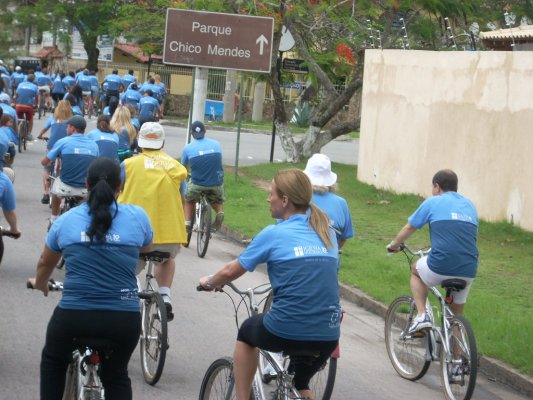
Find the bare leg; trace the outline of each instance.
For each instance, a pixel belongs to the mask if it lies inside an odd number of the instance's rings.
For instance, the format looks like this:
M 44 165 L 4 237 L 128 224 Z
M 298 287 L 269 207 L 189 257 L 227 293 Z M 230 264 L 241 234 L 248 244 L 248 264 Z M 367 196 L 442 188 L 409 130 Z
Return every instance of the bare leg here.
M 195 202 L 184 201 L 184 213 L 185 221 L 192 221 L 193 216 L 195 209 Z
M 175 259 L 169 259 L 161 264 L 156 264 L 155 269 L 155 277 L 159 287 L 166 287 L 170 288 L 172 284 L 175 271 Z
M 465 304 L 461 304 L 453 303 L 449 305 L 449 306 L 452 312 L 456 315 L 462 315 L 463 313 L 464 308 Z
M 219 212 L 223 211 L 223 203 L 212 203 L 211 205 L 215 211 L 216 212 L 218 213 Z
M 57 216 L 59 215 L 61 202 L 61 198 L 55 195 L 52 195 L 52 216 Z
M 425 309 L 428 289 L 419 276 L 416 270 L 416 264 L 411 265 L 411 272 L 410 285 L 413 296 L 417 309 L 419 316 L 425 313 Z
M 49 191 L 50 187 L 48 177 L 49 177 L 49 173 L 48 171 L 44 171 L 42 176 L 43 180 L 44 193 L 47 194 L 49 194 Z
M 235 378 L 236 394 L 237 400 L 249 400 L 253 380 L 258 364 L 258 349 L 238 340 L 237 340 L 234 352 L 234 368 Z

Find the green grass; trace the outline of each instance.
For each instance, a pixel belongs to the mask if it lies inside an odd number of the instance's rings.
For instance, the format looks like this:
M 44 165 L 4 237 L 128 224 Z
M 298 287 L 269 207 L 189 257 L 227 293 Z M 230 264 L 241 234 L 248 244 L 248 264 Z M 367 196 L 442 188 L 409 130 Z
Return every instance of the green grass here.
M 533 336 L 533 314 L 531 310 L 533 299 L 533 234 L 506 223 L 489 223 L 482 221 L 479 228 L 479 239 L 480 263 L 477 276 L 471 291 L 465 314 L 473 326 L 480 354 L 499 359 L 512 365 L 523 373 L 533 374 L 533 347 L 531 343 Z M 399 295 L 409 293 L 409 274 L 405 257 L 399 255 L 388 257 L 384 248 L 405 223 L 407 218 L 423 200 L 415 195 L 397 195 L 360 182 L 356 179 L 357 167 L 333 163 L 333 169 L 338 175 L 338 193 L 346 199 L 349 205 L 356 235 L 354 239 L 348 240 L 343 249 L 340 273 L 340 281 L 361 289 L 377 300 L 387 304 Z M 225 224 L 251 238 L 272 221 L 266 199 L 268 193 L 253 183 L 260 179 L 269 182 L 277 170 L 290 167 L 304 168 L 304 164 L 281 164 L 277 163 L 239 168 L 242 175 L 236 182 L 233 173 L 228 172 L 225 183 L 227 199 L 225 206 L 226 215 Z M 429 245 L 429 234 L 426 226 L 410 238 L 409 243 L 413 247 Z

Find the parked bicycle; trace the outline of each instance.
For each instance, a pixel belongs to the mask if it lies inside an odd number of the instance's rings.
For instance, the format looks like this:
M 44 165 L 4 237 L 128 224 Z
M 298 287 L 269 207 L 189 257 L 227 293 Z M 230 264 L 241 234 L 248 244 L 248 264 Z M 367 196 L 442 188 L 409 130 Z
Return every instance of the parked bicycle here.
M 191 222 L 192 228 L 187 234 L 187 242 L 184 247 L 189 247 L 193 232 L 196 232 L 197 236 L 197 254 L 201 259 L 205 256 L 211 236 L 211 207 L 207 200 L 205 193 L 202 191 L 200 199 L 196 204 L 195 212 L 193 215 L 193 219 Z
M 433 304 L 428 297 L 426 304 L 426 312 L 432 322 L 432 328 L 424 331 L 409 333 L 409 327 L 417 315 L 417 311 L 414 299 L 410 296 L 401 296 L 395 299 L 388 308 L 385 319 L 385 339 L 388 355 L 394 368 L 401 377 L 413 381 L 420 379 L 425 375 L 432 361 L 440 360 L 440 373 L 446 399 L 453 400 L 467 400 L 471 398 L 474 391 L 477 374 L 477 348 L 473 331 L 468 321 L 462 316 L 453 314 L 449 307 L 453 300 L 451 293 L 465 287 L 466 281 L 459 279 L 447 279 L 440 285 L 447 291 L 444 297 L 436 287 L 430 287 L 428 292 L 433 294 Z M 421 257 L 429 253 L 430 249 L 424 250 L 412 251 L 403 243 L 399 249 L 405 254 L 410 267 L 415 257 Z
M 9 230 L 5 228 L 0 226 L 0 265 L 1 263 L 3 258 L 4 250 L 3 236 L 14 238 L 16 238 L 20 237 L 20 233 L 14 233 Z
M 274 399 L 278 400 L 303 399 L 293 384 L 293 373 L 290 361 L 296 359 L 300 362 L 309 362 L 319 356 L 318 352 L 283 353 L 281 357 L 264 350 L 260 350 L 260 361 L 252 385 L 251 400 L 259 400 Z M 201 386 L 199 400 L 235 399 L 235 382 L 233 372 L 233 361 L 231 357 L 224 357 L 216 360 L 210 365 L 205 374 Z M 225 285 L 231 288 L 240 298 L 236 303 L 231 295 L 224 291 L 232 301 L 234 307 L 237 329 L 239 325 L 237 314 L 242 303 L 248 308 L 248 316 L 255 315 L 259 312 L 259 306 L 266 301 L 265 297 L 258 303 L 257 297 L 271 292 L 270 284 L 264 284 L 257 287 L 241 290 L 232 283 Z M 316 383 L 323 381 L 317 376 L 322 373 L 318 372 L 311 382 L 311 389 L 317 393 L 321 393 Z M 264 380 L 275 383 L 272 387 L 264 385 Z M 204 290 L 199 285 L 196 290 Z M 271 371 L 265 376 L 266 370 Z M 268 305 L 264 304 L 263 308 Z
M 99 375 L 101 364 L 101 357 L 110 357 L 113 350 L 114 344 L 107 340 L 99 338 L 82 337 L 74 338 L 75 349 L 72 353 L 71 358 L 66 374 L 65 388 L 63 396 L 63 400 L 105 400 L 104 389 Z M 63 283 L 52 279 L 48 283 L 48 287 L 50 291 L 63 291 Z M 32 289 L 34 288 L 31 281 L 27 281 L 27 288 Z
M 148 253 L 141 253 L 139 257 L 147 262 L 146 271 L 146 279 L 144 284 L 144 288 L 141 292 L 139 285 L 139 297 L 141 301 L 142 327 L 140 341 L 140 351 L 141 365 L 145 381 L 151 385 L 156 385 L 162 374 L 168 347 L 168 339 L 167 310 L 162 297 L 153 284 L 154 277 L 153 272 L 154 262 L 161 262 L 170 257 L 168 252 L 153 251 Z

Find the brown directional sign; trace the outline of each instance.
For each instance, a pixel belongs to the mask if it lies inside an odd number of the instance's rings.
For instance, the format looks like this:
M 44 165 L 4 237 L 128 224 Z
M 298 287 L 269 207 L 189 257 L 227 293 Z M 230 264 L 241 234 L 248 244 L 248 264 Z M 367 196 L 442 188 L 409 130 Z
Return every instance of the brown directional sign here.
M 241 70 L 259 72 L 270 72 L 272 52 L 273 26 L 274 22 L 273 18 L 248 16 L 241 15 L 176 9 L 168 9 L 167 13 L 163 60 L 165 64 L 187 65 L 203 67 Z

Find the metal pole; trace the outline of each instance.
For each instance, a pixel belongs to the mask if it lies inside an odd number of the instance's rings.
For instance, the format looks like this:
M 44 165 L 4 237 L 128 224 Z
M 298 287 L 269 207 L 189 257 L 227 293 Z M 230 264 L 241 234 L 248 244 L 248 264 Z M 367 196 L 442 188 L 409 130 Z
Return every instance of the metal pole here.
M 243 104 L 243 89 L 244 77 L 242 73 L 241 74 L 240 86 L 239 93 L 238 115 L 237 134 L 236 147 L 235 164 L 235 179 L 237 182 L 238 176 L 239 154 L 240 141 L 241 121 L 242 112 Z
M 192 118 L 194 101 L 195 83 L 195 74 L 196 68 L 193 67 L 192 72 L 192 92 L 191 96 L 189 112 L 187 130 L 186 140 L 186 144 L 190 143 L 191 139 L 191 136 L 190 127 L 192 123 Z

